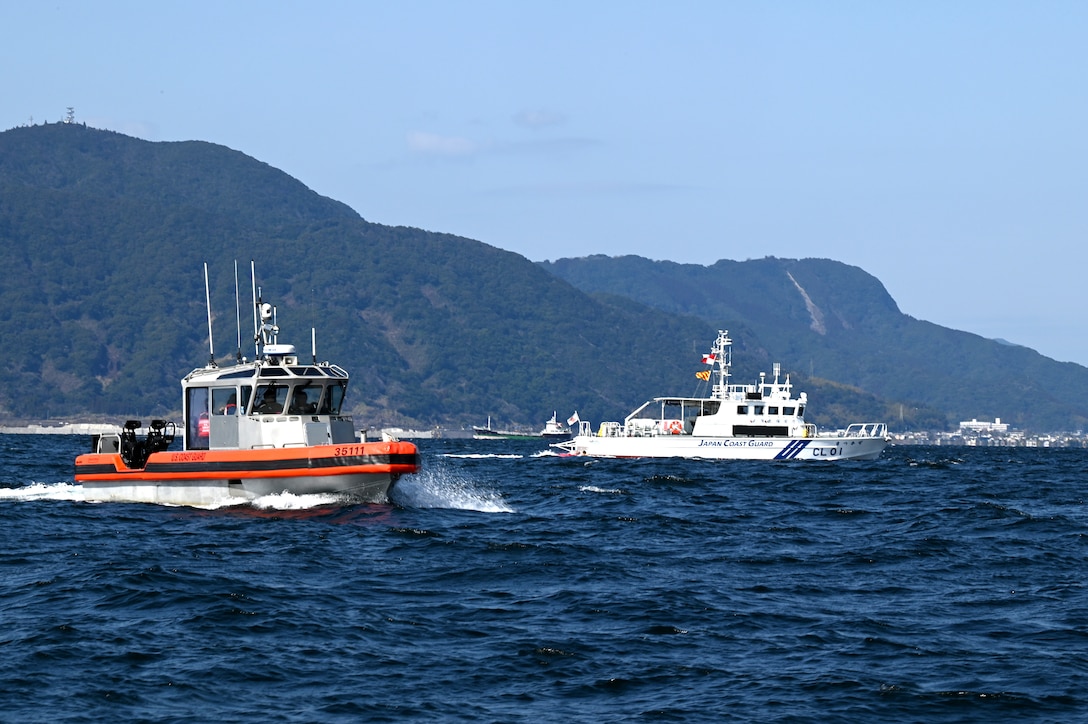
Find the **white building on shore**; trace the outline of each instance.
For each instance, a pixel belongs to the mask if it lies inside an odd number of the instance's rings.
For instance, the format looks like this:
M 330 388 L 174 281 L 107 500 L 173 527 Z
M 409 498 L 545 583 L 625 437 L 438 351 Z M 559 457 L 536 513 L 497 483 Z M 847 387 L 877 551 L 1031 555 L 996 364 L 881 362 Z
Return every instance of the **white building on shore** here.
M 1003 434 L 1008 432 L 1008 424 L 1000 422 L 1002 418 L 998 417 L 992 422 L 980 421 L 973 419 L 969 421 L 960 421 L 959 426 L 960 432 L 987 433 L 998 433 Z

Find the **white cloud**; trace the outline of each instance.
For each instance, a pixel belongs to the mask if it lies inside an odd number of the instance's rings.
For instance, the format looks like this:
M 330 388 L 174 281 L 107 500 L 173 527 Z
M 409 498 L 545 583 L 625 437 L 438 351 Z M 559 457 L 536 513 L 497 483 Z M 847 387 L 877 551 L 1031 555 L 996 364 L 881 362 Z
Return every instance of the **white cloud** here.
M 420 131 L 410 131 L 407 135 L 407 141 L 409 148 L 413 151 L 424 154 L 440 156 L 465 156 L 475 153 L 479 150 L 479 146 L 476 142 L 462 137 L 446 136 Z
M 540 109 L 534 110 L 523 110 L 514 115 L 514 121 L 516 124 L 532 128 L 538 128 L 561 125 L 566 121 L 566 117 L 557 112 Z

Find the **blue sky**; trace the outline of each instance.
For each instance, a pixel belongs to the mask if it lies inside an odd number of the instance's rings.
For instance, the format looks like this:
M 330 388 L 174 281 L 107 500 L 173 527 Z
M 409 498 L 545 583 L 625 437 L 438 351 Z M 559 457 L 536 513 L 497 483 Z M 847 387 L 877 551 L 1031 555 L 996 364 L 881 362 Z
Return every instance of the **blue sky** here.
M 538 260 L 594 254 L 631 254 L 703 265 L 722 259 L 821 257 L 858 266 L 880 279 L 905 313 L 944 326 L 1027 345 L 1054 359 L 1088 365 L 1086 260 L 1088 153 L 1088 2 L 728 2 L 459 1 L 455 2 L 138 2 L 54 0 L 0 4 L 0 129 L 62 119 L 71 106 L 78 121 L 155 141 L 200 140 L 223 144 L 283 170 L 323 195 L 345 202 L 371 221 L 463 235 Z

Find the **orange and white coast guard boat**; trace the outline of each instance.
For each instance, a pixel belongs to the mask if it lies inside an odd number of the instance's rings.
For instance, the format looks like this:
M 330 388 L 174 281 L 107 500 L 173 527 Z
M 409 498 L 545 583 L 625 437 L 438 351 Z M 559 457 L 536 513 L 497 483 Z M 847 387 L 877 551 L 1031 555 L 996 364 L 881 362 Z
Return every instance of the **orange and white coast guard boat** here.
M 729 385 L 732 341 L 727 332 L 720 330 L 711 352 L 703 356 L 704 363 L 718 366 L 710 397 L 660 397 L 650 400 L 628 415 L 623 422 L 603 422 L 594 435 L 588 422 L 580 421 L 578 432 L 571 440 L 552 445 L 574 455 L 626 458 L 649 457 L 756 460 L 873 460 L 880 456 L 888 441 L 885 423 L 854 423 L 842 431 L 823 433 L 803 420 L 808 398 L 804 392 L 795 397 L 788 377 L 781 383 L 779 365 L 775 365 L 771 383 L 762 373 L 759 383 L 747 385 Z M 712 373 L 707 370 L 696 375 L 709 382 Z
M 399 476 L 418 472 L 418 453 L 414 444 L 400 441 L 366 442 L 357 439 L 352 418 L 341 411 L 350 378 L 346 370 L 327 362 L 300 362 L 295 346 L 277 343 L 278 328 L 274 323 L 275 308 L 259 301 L 254 287 L 256 359 L 246 362 L 239 351 L 236 365 L 218 367 L 213 356 L 206 367 L 193 370 L 182 381 L 183 425 L 154 419 L 141 437 L 142 423 L 130 419 L 120 433 L 93 436 L 93 452 L 75 458 L 75 480 L 82 485 L 87 501 L 132 501 L 187 505 L 221 504 L 235 497 L 241 502 L 272 494 L 341 494 L 364 501 L 383 501 Z M 181 450 L 168 449 L 180 433 Z

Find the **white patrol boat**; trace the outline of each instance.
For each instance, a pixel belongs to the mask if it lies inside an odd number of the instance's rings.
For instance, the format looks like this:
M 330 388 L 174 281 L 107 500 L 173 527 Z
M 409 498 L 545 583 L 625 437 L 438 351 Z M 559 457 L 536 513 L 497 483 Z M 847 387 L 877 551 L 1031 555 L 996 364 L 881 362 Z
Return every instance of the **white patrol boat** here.
M 885 423 L 855 423 L 841 431 L 823 433 L 803 420 L 808 396 L 803 392 L 794 398 L 788 374 L 780 383 L 780 366 L 775 363 L 772 382 L 762 372 L 758 383 L 747 385 L 729 385 L 732 341 L 726 331 L 720 331 L 712 350 L 702 361 L 717 368 L 696 374 L 708 382 L 715 375 L 710 397 L 657 397 L 645 403 L 627 416 L 623 423 L 603 422 L 594 435 L 589 422 L 580 421 L 577 434 L 570 440 L 552 445 L 572 455 L 621 458 L 664 457 L 758 460 L 871 460 L 879 457 L 889 440 Z
M 571 430 L 567 425 L 557 420 L 557 413 L 553 410 L 553 414 L 539 434 L 543 439 L 558 440 L 568 440 L 571 436 Z
M 209 307 L 209 363 L 192 371 L 182 381 L 182 425 L 155 419 L 145 428 L 139 420 L 128 420 L 119 433 L 93 435 L 92 451 L 75 459 L 75 480 L 82 485 L 86 500 L 147 502 L 186 505 L 220 504 L 234 500 L 241 502 L 272 494 L 335 494 L 368 501 L 386 501 L 389 489 L 401 475 L 418 472 L 418 452 L 413 443 L 396 441 L 368 442 L 357 437 L 352 418 L 341 411 L 350 377 L 339 365 L 316 361 L 301 361 L 294 345 L 278 343 L 274 306 L 260 301 L 254 281 L 255 360 L 247 362 L 238 350 L 236 364 L 222 367 L 215 362 L 211 347 L 211 316 Z M 176 436 L 180 438 L 181 450 L 173 449 Z

